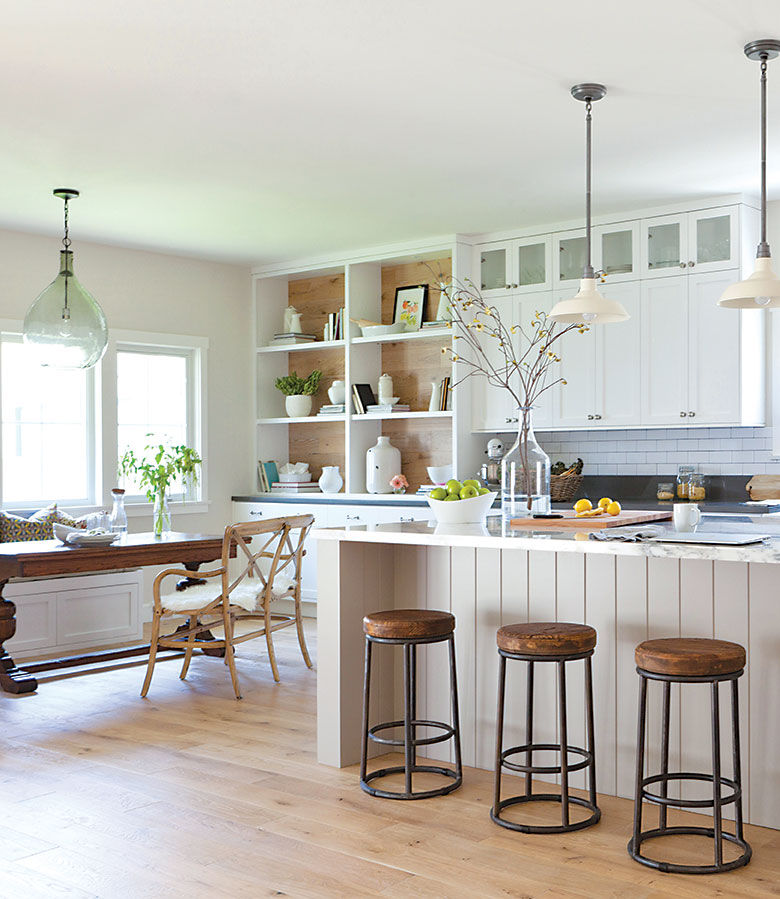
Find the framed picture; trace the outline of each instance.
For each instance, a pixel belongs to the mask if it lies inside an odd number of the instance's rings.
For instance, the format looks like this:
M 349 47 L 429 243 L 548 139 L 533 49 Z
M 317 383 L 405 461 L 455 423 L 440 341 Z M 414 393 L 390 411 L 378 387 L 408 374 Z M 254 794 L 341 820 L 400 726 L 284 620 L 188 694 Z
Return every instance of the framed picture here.
M 424 316 L 428 293 L 428 284 L 424 285 L 397 287 L 395 291 L 394 323 L 403 322 L 405 331 L 415 331 L 420 329 Z

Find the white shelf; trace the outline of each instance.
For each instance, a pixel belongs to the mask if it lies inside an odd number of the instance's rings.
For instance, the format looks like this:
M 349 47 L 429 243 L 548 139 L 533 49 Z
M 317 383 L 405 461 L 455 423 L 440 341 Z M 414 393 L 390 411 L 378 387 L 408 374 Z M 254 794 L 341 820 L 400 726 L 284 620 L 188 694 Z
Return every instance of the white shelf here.
M 356 421 L 402 419 L 451 419 L 453 414 L 452 411 L 410 411 L 408 412 L 402 412 L 379 414 L 356 414 L 352 416 L 352 420 Z
M 317 341 L 305 342 L 296 344 L 272 345 L 257 348 L 256 351 L 259 354 L 296 352 L 316 349 L 344 348 L 345 344 L 344 340 L 333 341 L 329 341 L 315 340 Z
M 396 342 L 403 342 L 411 340 L 417 340 L 449 337 L 452 333 L 450 328 L 432 328 L 430 329 L 422 329 L 418 331 L 389 334 L 376 337 L 367 337 L 353 338 L 351 343 L 356 344 L 366 344 Z
M 331 415 L 317 415 L 301 417 L 292 417 L 286 416 L 276 417 L 260 418 L 255 422 L 259 425 L 276 424 L 306 423 L 329 421 L 335 421 L 343 423 L 345 420 L 345 414 L 335 414 Z

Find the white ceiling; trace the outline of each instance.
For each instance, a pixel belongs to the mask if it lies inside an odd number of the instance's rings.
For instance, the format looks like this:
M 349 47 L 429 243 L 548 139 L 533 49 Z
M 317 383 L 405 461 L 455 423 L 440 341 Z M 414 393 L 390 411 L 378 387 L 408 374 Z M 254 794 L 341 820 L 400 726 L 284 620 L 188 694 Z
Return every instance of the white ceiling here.
M 567 0 L 236 0 L 164 0 L 130 3 L 113 0 L 37 0 L 4 4 L 0 115 L 0 226 L 55 235 L 61 227 L 61 203 L 50 196 L 54 186 L 73 186 L 83 191 L 70 215 L 75 249 L 80 238 L 239 262 L 261 262 L 455 232 L 478 232 L 577 218 L 583 209 L 583 107 L 568 96 L 571 83 L 590 80 L 606 83 L 609 96 L 595 107 L 594 214 L 739 191 L 757 192 L 758 65 L 743 58 L 742 45 L 753 38 L 780 37 L 778 0 L 604 0 L 589 4 Z M 770 144 L 770 195 L 780 196 L 780 59 L 770 66 L 770 106 L 776 140 Z

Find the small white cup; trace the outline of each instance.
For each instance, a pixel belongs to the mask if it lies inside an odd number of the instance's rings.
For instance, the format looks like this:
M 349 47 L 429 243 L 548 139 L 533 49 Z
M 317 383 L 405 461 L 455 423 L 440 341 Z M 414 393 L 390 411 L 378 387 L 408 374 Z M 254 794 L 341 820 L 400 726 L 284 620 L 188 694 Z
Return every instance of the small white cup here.
M 701 520 L 701 513 L 696 503 L 676 503 L 673 509 L 673 523 L 674 527 L 677 532 L 694 532 Z

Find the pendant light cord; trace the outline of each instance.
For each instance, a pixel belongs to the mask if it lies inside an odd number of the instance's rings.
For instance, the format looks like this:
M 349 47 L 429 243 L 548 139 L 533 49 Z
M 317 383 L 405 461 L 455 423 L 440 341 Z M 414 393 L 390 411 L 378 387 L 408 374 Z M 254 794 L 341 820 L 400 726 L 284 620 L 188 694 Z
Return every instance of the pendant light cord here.
M 592 101 L 587 98 L 586 103 L 586 263 L 583 274 L 584 279 L 594 279 L 594 272 L 591 260 L 592 256 L 591 223 L 591 155 L 592 133 Z
M 767 55 L 762 53 L 761 60 L 761 231 L 760 242 L 757 249 L 757 258 L 769 258 L 771 254 L 767 239 L 767 168 L 766 164 L 767 148 Z

